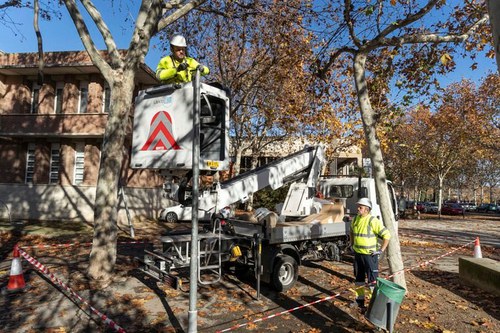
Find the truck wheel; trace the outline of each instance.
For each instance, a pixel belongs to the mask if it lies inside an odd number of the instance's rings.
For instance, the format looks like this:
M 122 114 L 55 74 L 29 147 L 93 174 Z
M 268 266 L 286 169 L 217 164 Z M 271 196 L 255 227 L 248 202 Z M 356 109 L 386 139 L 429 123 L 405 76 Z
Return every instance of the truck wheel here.
M 285 291 L 293 287 L 298 278 L 298 265 L 295 259 L 288 255 L 281 255 L 276 258 L 272 274 L 272 283 L 274 287 L 278 291 Z
M 178 217 L 176 213 L 174 212 L 168 212 L 165 217 L 165 221 L 169 223 L 174 223 L 178 222 Z
M 325 254 L 325 258 L 326 260 L 335 261 L 340 261 L 340 255 L 341 253 L 339 248 L 335 243 L 329 242 L 325 245 L 325 250 L 324 248 Z

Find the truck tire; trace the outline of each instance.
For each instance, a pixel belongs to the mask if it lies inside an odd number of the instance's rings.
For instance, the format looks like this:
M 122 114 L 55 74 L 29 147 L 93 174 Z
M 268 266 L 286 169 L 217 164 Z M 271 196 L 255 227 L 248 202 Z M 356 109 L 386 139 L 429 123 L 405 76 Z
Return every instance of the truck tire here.
M 178 217 L 176 213 L 174 212 L 168 212 L 165 217 L 165 221 L 168 223 L 174 223 L 178 222 Z
M 298 265 L 295 259 L 288 255 L 280 255 L 276 257 L 274 265 L 271 279 L 273 287 L 278 291 L 285 291 L 293 287 L 298 278 Z

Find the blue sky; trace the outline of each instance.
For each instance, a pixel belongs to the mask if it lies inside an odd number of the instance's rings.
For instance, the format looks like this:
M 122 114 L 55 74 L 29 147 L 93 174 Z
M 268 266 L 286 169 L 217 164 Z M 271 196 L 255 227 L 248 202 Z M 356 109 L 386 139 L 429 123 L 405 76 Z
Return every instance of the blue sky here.
M 33 11 L 25 9 L 13 9 L 8 12 L 10 20 L 19 23 L 15 26 L 0 25 L 2 32 L 0 36 L 0 50 L 10 53 L 27 52 L 37 52 L 36 36 L 33 27 Z M 119 48 L 127 49 L 133 28 L 133 22 L 137 13 L 138 2 L 115 1 L 115 7 L 110 7 L 110 1 L 95 0 L 95 5 L 101 12 L 105 21 L 110 29 Z M 62 20 L 55 19 L 48 21 L 40 20 L 40 27 L 43 39 L 44 51 L 72 51 L 84 49 L 76 30 L 65 8 L 61 6 Z M 473 71 L 470 67 L 473 63 L 468 59 L 455 59 L 457 66 L 456 71 L 440 79 L 442 86 L 467 78 L 477 82 L 481 78 L 492 72 L 497 72 L 495 60 L 478 55 L 477 59 L 478 65 L 477 69 Z M 161 57 L 168 54 L 168 50 L 160 50 L 158 38 L 153 38 L 149 51 L 146 57 L 146 64 L 155 70 L 158 62 Z M 98 48 L 105 49 L 104 44 L 100 38 L 94 38 Z M 94 37 L 101 37 L 94 27 L 89 26 L 91 33 Z
M 33 11 L 28 9 L 11 9 L 9 12 L 9 17 L 13 22 L 17 22 L 16 26 L 10 25 L 0 25 L 0 50 L 10 53 L 37 52 L 38 47 L 36 37 L 33 26 Z M 70 51 L 85 50 L 76 29 L 65 7 L 61 7 L 62 16 L 62 20 L 54 19 L 50 21 L 39 20 L 40 30 L 42 34 L 44 51 Z M 138 7 L 122 1 L 120 6 L 110 7 L 110 1 L 104 1 L 98 0 L 93 2 L 101 13 L 113 36 L 118 48 L 127 49 L 132 34 L 134 21 L 137 15 Z M 146 64 L 155 70 L 160 57 L 168 54 L 168 50 L 162 51 L 154 44 L 159 44 L 157 39 L 154 38 L 151 42 L 151 46 L 146 58 Z M 90 32 L 93 37 L 98 49 L 105 49 L 105 46 L 100 35 L 95 27 L 89 25 Z M 128 9 L 127 5 L 134 6 Z M 109 8 L 106 10 L 101 10 L 101 8 Z

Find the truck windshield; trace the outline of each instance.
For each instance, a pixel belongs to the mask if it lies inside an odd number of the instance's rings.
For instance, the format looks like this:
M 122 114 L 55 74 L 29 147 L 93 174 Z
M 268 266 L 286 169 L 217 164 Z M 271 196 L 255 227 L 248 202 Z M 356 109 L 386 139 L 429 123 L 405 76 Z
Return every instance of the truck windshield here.
M 351 185 L 327 185 L 322 191 L 326 198 L 349 198 L 353 196 L 353 186 Z

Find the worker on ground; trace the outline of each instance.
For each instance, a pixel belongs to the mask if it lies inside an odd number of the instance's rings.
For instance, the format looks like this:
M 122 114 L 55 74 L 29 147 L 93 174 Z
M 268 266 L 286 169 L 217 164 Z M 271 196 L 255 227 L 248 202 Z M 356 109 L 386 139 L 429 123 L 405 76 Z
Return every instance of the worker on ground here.
M 358 214 L 351 225 L 350 232 L 350 244 L 354 252 L 354 269 L 356 290 L 356 302 L 358 307 L 363 311 L 365 310 L 365 285 L 367 280 L 371 291 L 373 291 L 375 281 L 378 276 L 378 267 L 379 257 L 386 249 L 389 243 L 390 234 L 380 220 L 370 214 L 372 207 L 371 201 L 367 198 L 362 198 L 357 202 L 358 208 Z M 378 250 L 378 239 L 382 239 L 382 245 Z
M 156 77 L 165 84 L 183 83 L 192 81 L 193 76 L 193 72 L 199 69 L 202 76 L 209 74 L 209 68 L 198 63 L 195 59 L 188 57 L 186 52 L 187 46 L 185 38 L 180 35 L 175 35 L 170 41 L 171 55 L 162 58 L 159 63 L 156 70 Z

